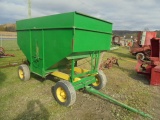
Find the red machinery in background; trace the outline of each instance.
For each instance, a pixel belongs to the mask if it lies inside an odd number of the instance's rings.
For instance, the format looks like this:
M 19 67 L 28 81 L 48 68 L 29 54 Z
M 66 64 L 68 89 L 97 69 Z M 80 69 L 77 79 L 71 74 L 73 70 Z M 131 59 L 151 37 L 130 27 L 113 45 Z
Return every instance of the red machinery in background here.
M 9 56 L 14 57 L 14 54 L 5 54 L 5 51 L 3 47 L 0 47 L 0 58 L 9 57 Z
M 136 64 L 136 69 L 137 73 L 146 75 L 149 80 L 150 80 L 150 84 L 153 85 L 160 85 L 160 38 L 153 38 L 150 40 L 151 44 L 151 56 L 149 57 L 150 61 L 144 61 L 139 59 L 137 65 Z
M 131 54 L 136 56 L 136 59 L 140 59 L 142 60 L 149 57 L 150 55 L 150 44 L 151 46 L 150 39 L 151 39 L 156 37 L 157 33 L 152 31 L 142 31 L 144 32 L 139 32 L 137 36 L 137 40 L 133 42 L 133 44 L 131 48 L 130 49 Z

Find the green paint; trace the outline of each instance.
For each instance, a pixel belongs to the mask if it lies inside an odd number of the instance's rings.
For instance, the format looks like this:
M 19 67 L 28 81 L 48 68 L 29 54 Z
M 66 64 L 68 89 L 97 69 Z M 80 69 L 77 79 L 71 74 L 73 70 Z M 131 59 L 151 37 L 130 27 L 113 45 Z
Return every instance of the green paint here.
M 88 57 L 91 57 L 92 61 L 90 75 L 94 75 L 97 70 L 100 52 L 106 50 L 110 50 L 112 31 L 112 23 L 80 13 L 76 12 L 69 12 L 71 13 L 66 13 L 48 16 L 28 19 L 22 20 L 16 22 L 17 30 L 17 37 L 18 45 L 25 55 L 30 64 L 30 68 L 31 72 L 39 75 L 43 77 L 47 76 L 47 75 L 56 70 L 66 68 L 69 64 L 71 69 L 71 74 L 70 72 L 71 77 L 70 82 L 72 83 L 75 77 L 73 69 L 74 68 L 74 64 L 77 60 Z M 78 75 L 83 79 L 83 77 L 88 75 L 87 73 Z M 82 84 L 81 87 L 85 87 Z
M 111 97 L 100 92 L 96 90 L 92 87 L 88 86 L 84 87 L 86 88 L 86 92 L 87 91 L 94 94 L 98 95 L 110 101 L 111 102 L 116 104 L 127 109 L 131 111 L 139 114 L 143 116 L 143 117 L 147 117 L 152 119 L 152 116 L 141 111 L 131 107 L 116 100 Z
M 96 80 L 95 76 L 88 76 L 83 78 L 79 81 L 75 82 L 72 83 L 73 87 L 74 85 L 75 90 L 77 90 L 85 87 L 86 86 L 87 86 L 95 82 L 96 82 Z

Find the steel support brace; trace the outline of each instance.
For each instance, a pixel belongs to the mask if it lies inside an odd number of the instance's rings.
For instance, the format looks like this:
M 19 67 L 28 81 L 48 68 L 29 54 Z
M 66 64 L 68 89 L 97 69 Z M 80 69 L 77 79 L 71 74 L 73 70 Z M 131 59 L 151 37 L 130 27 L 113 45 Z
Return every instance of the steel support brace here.
M 70 80 L 72 81 L 70 81 L 72 84 L 75 76 L 74 75 L 74 69 L 75 63 L 75 59 L 72 59 L 71 72 L 71 79 Z
M 95 70 L 94 71 L 98 69 L 98 65 L 99 61 L 100 51 L 99 51 L 96 53 L 91 54 L 91 70 Z
M 141 111 L 129 106 L 118 101 L 109 96 L 102 93 L 90 86 L 86 86 L 85 88 L 87 92 L 94 93 L 92 94 L 98 95 L 110 101 L 111 102 L 116 104 L 122 107 L 126 108 L 126 109 L 139 114 L 144 117 L 147 117 L 152 119 L 152 116 Z

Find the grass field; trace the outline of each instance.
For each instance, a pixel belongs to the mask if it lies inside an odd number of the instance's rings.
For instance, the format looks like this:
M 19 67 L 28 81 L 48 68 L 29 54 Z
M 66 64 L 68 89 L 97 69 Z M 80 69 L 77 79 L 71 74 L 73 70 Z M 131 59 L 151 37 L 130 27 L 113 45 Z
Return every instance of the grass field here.
M 113 104 L 108 101 L 104 99 L 82 91 L 77 91 L 77 99 L 74 105 L 70 107 L 65 107 L 61 106 L 57 103 L 53 97 L 51 90 L 55 83 L 53 78 L 47 76 L 46 80 L 42 79 L 42 78 L 32 74 L 30 80 L 26 82 L 19 80 L 17 73 L 18 66 L 12 67 L 0 69 L 0 120 L 56 120 L 143 120 L 148 119 L 136 114 L 131 112 L 123 108 Z M 160 120 L 160 86 L 150 86 L 145 76 L 137 74 L 134 69 L 136 64 L 136 61 L 133 56 L 130 55 L 128 49 L 121 47 L 122 48 L 105 53 L 103 60 L 114 56 L 119 59 L 119 66 L 114 66 L 110 69 L 105 69 L 104 72 L 108 80 L 107 86 L 100 91 L 109 95 L 118 100 L 126 104 L 152 115 L 155 120 Z M 3 42 L 3 46 L 6 50 L 6 53 L 15 54 L 15 57 L 4 58 L 0 58 L 0 64 L 6 64 L 10 61 L 20 61 L 26 57 L 23 54 L 19 49 L 16 43 L 16 40 L 7 40 Z M 89 67 L 85 63 L 82 67 Z

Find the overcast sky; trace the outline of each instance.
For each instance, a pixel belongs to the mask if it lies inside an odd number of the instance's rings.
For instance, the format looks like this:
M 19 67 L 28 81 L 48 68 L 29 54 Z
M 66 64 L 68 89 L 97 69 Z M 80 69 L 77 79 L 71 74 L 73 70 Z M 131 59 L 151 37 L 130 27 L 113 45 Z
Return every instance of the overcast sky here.
M 74 11 L 78 11 L 89 15 L 103 19 L 109 21 L 113 23 L 113 29 L 116 30 L 143 30 L 147 28 L 150 30 L 160 30 L 160 0 L 31 0 L 32 2 L 32 17 L 44 16 L 49 15 L 68 12 Z M 0 24 L 11 23 L 15 23 L 17 19 L 18 20 L 24 19 L 28 18 L 28 0 L 0 0 Z

